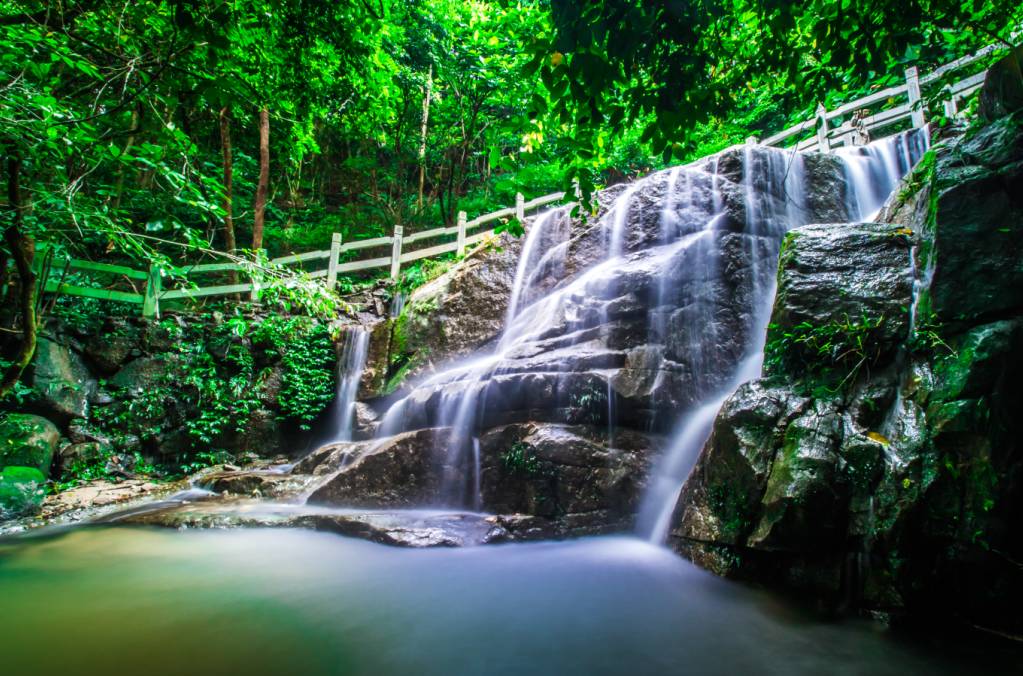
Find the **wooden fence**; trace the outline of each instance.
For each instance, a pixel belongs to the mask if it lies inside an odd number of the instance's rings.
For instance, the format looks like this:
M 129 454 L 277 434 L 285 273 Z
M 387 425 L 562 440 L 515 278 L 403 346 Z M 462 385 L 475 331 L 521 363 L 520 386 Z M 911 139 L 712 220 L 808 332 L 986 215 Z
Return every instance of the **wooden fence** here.
M 877 133 L 908 119 L 913 128 L 921 128 L 926 122 L 926 113 L 923 103 L 922 90 L 939 83 L 947 75 L 976 63 L 1003 48 L 992 44 L 974 54 L 949 63 L 921 77 L 916 66 L 904 70 L 905 82 L 844 104 L 830 112 L 820 103 L 814 117 L 760 141 L 754 138 L 748 141 L 769 146 L 794 146 L 799 151 L 828 153 L 833 146 L 854 145 L 863 137 L 860 131 L 866 131 L 876 138 L 885 136 Z M 986 70 L 951 83 L 943 95 L 948 97 L 943 101 L 944 115 L 950 118 L 958 116 L 959 103 L 979 88 L 984 82 Z M 879 107 L 877 111 L 857 121 L 854 114 Z M 814 132 L 809 137 L 803 138 L 808 132 Z M 836 124 L 837 120 L 843 118 L 842 123 Z
M 146 270 L 137 270 L 126 266 L 64 258 L 50 263 L 42 247 L 37 260 L 41 289 L 46 293 L 55 293 L 142 305 L 141 312 L 144 317 L 159 316 L 161 301 L 167 301 L 229 295 L 247 294 L 251 300 L 258 301 L 267 281 L 258 277 L 259 266 L 230 263 L 199 264 L 168 268 L 152 265 Z M 560 192 L 526 201 L 521 193 L 517 194 L 515 206 L 502 209 L 468 220 L 466 212 L 458 212 L 457 225 L 422 231 L 405 236 L 401 225 L 395 225 L 392 235 L 343 243 L 341 233 L 333 233 L 330 249 L 297 254 L 271 259 L 269 263 L 278 266 L 299 266 L 311 278 L 326 278 L 326 287 L 335 288 L 339 274 L 387 267 L 393 280 L 398 277 L 402 264 L 451 252 L 462 255 L 466 250 L 494 234 L 496 226 L 469 234 L 483 226 L 511 216 L 523 222 L 528 212 L 543 206 L 562 201 L 566 193 Z M 80 286 L 64 282 L 67 273 L 71 270 L 105 274 L 141 283 L 142 292 Z M 248 277 L 248 282 L 203 287 L 192 285 L 165 289 L 165 280 L 185 280 L 195 276 L 231 272 Z M 342 262 L 348 252 L 386 248 L 390 250 L 388 255 L 360 260 Z M 412 243 L 453 236 L 454 240 L 422 248 L 409 248 Z M 322 266 L 325 261 L 326 267 L 307 269 L 309 264 Z
M 405 235 L 401 225 L 395 225 L 392 235 L 344 243 L 339 233 L 333 234 L 330 249 L 286 256 L 270 260 L 272 264 L 287 266 L 298 265 L 312 278 L 326 278 L 326 287 L 333 289 L 340 274 L 387 267 L 393 280 L 398 277 L 402 264 L 451 252 L 462 255 L 465 250 L 495 233 L 493 228 L 473 234 L 468 232 L 500 219 L 513 217 L 523 222 L 528 211 L 565 200 L 565 193 L 560 192 L 525 201 L 521 193 L 516 195 L 515 205 L 468 220 L 465 211 L 458 212 L 457 224 Z M 907 120 L 917 129 L 926 123 L 922 91 L 944 80 L 946 76 L 994 54 L 1002 47 L 993 45 L 974 54 L 944 65 L 921 77 L 915 66 L 905 70 L 905 82 L 844 104 L 829 112 L 820 104 L 814 117 L 760 141 L 752 137 L 746 142 L 779 147 L 793 147 L 799 151 L 829 152 L 833 146 L 853 145 L 864 140 L 864 131 L 878 138 L 885 135 L 881 131 Z M 161 301 L 243 294 L 258 302 L 264 283 L 249 271 L 259 268 L 231 263 L 198 264 L 165 270 L 153 265 L 147 270 L 137 270 L 123 266 L 70 259 L 62 261 L 64 269 L 117 275 L 144 283 L 143 293 L 77 286 L 53 279 L 49 265 L 43 275 L 45 292 L 140 304 L 143 316 L 158 316 Z M 959 102 L 982 86 L 986 70 L 954 82 L 944 93 L 944 114 L 949 117 L 957 116 Z M 191 276 L 227 272 L 241 273 L 250 279 L 245 283 L 200 287 L 192 285 L 164 289 L 164 278 L 187 280 Z M 387 249 L 387 255 L 342 262 L 348 252 Z M 421 248 L 409 248 L 413 243 L 453 236 L 455 240 Z M 327 266 L 307 271 L 306 265 L 324 262 Z M 873 111 L 869 116 L 855 116 L 859 111 Z

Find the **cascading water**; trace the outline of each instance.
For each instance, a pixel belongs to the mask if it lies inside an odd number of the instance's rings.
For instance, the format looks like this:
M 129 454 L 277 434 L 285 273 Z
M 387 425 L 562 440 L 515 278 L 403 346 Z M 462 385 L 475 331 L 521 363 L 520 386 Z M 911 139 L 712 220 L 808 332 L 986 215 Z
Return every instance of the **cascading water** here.
M 328 441 L 348 441 L 352 439 L 356 399 L 360 382 L 366 362 L 369 340 L 369 333 L 363 326 L 347 326 L 342 337 L 338 365 L 337 390 L 333 412 L 333 420 L 331 437 Z
M 428 427 L 450 427 L 450 440 L 441 453 L 444 505 L 481 508 L 480 432 L 508 420 L 538 420 L 578 425 L 580 409 L 599 399 L 602 409 L 585 423 L 607 422 L 605 446 L 613 451 L 618 425 L 667 434 L 664 454 L 654 463 L 637 517 L 637 530 L 651 541 L 663 541 L 678 494 L 708 435 L 719 407 L 738 385 L 759 375 L 781 241 L 788 229 L 822 218 L 847 221 L 873 217 L 885 199 L 926 148 L 926 133 L 913 131 L 863 148 L 843 150 L 826 159 L 826 170 L 847 180 L 842 194 L 813 194 L 801 154 L 754 146 L 733 150 L 700 162 L 667 170 L 606 193 L 602 219 L 573 228 L 567 208 L 537 217 L 524 239 L 510 296 L 505 329 L 492 352 L 458 364 L 425 380 L 388 410 L 377 436 Z
M 849 213 L 864 221 L 873 220 L 902 177 L 911 169 L 929 147 L 930 134 L 928 127 L 920 130 L 888 137 L 865 146 L 837 148 L 835 153 L 843 162 L 848 187 Z

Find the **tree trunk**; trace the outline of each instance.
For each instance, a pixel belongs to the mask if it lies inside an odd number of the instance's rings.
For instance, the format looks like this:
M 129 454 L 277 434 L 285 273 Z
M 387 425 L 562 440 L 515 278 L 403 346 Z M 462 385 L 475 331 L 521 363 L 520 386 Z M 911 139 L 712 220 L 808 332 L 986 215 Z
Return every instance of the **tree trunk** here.
M 125 168 L 125 163 L 121 162 L 118 167 L 113 199 L 111 209 L 114 212 L 118 211 L 121 202 L 123 191 Z M 127 155 L 131 150 L 134 145 L 137 132 L 139 128 L 140 111 L 140 107 L 135 107 L 132 112 L 130 125 L 132 130 L 128 137 L 122 154 Z
M 252 250 L 260 250 L 263 245 L 264 220 L 267 197 L 269 174 L 269 117 L 268 108 L 264 106 L 259 113 L 259 176 L 255 198 L 254 211 Z
M 419 153 L 418 211 L 422 212 L 423 208 L 423 199 L 425 176 L 425 156 L 427 139 L 428 121 L 430 102 L 433 80 L 432 74 L 433 70 L 431 65 L 428 72 L 423 101 L 421 124 L 421 135 Z
M 234 254 L 236 247 L 236 241 L 233 217 L 233 193 L 232 189 L 233 175 L 233 166 L 232 149 L 230 133 L 230 125 L 229 108 L 225 106 L 221 109 L 219 114 L 222 154 L 224 197 L 224 244 L 227 253 Z M 231 271 L 229 275 L 232 284 L 238 284 L 238 276 L 236 271 Z
M 20 347 L 13 361 L 6 369 L 0 382 L 0 399 L 4 398 L 16 385 L 25 369 L 31 361 L 36 348 L 36 277 L 32 267 L 32 261 L 34 254 L 34 241 L 23 233 L 24 209 L 21 199 L 20 184 L 21 160 L 17 155 L 11 154 L 8 158 L 8 202 L 14 213 L 10 224 L 4 231 L 5 242 L 14 260 L 19 279 L 19 302 L 22 322 L 22 334 Z

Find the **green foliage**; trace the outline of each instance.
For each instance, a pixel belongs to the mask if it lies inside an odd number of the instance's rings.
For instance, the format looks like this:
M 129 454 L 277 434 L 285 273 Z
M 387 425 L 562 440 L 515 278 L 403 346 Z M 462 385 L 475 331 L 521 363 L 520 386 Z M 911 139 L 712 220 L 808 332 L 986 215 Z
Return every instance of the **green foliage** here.
M 1008 41 L 1023 15 L 1023 8 L 1009 0 L 949 0 L 933 2 L 822 0 L 800 3 L 702 0 L 686 3 L 653 3 L 642 0 L 614 0 L 598 3 L 580 3 L 557 0 L 552 3 L 552 30 L 536 32 L 529 68 L 541 78 L 547 95 L 535 105 L 572 130 L 571 144 L 582 162 L 573 169 L 578 174 L 585 162 L 607 151 L 610 129 L 642 127 L 641 141 L 649 143 L 653 155 L 683 157 L 710 140 L 700 134 L 717 126 L 719 139 L 731 136 L 727 125 L 747 113 L 780 121 L 786 111 L 810 111 L 819 101 L 829 105 L 888 73 L 897 78 L 903 63 L 948 61 L 996 40 Z M 754 132 L 759 121 L 746 118 L 745 130 Z M 775 99 L 776 109 L 764 99 Z
M 581 410 L 585 421 L 594 424 L 598 424 L 604 419 L 608 412 L 608 391 L 594 384 L 583 389 L 572 393 L 570 400 L 572 406 Z
M 162 458 L 159 472 L 176 474 L 231 460 L 225 449 L 252 424 L 253 416 L 262 408 L 276 409 L 280 419 L 305 430 L 334 398 L 335 354 L 327 325 L 305 316 L 250 317 L 237 312 L 231 316 L 213 312 L 193 319 L 182 328 L 172 317 L 162 320 L 157 327 L 173 346 L 151 376 L 137 386 L 119 390 L 108 383 L 105 387 L 117 398 L 114 404 L 94 409 L 92 423 L 118 447 L 126 437 L 137 437 L 145 443 L 183 430 L 179 453 L 171 458 Z M 86 459 L 65 473 L 65 482 L 107 476 L 105 458 Z M 136 457 L 133 472 L 151 473 Z
M 408 294 L 417 288 L 443 275 L 456 261 L 454 254 L 448 254 L 434 259 L 421 259 L 414 262 L 404 268 L 396 286 L 397 291 Z
M 860 369 L 875 362 L 878 356 L 877 332 L 884 320 L 884 316 L 872 317 L 865 315 L 854 321 L 847 314 L 843 320 L 830 322 L 819 327 L 805 321 L 790 328 L 784 328 L 776 324 L 771 324 L 768 329 L 768 338 L 765 348 L 765 370 L 769 373 L 785 373 L 814 378 L 819 381 L 825 390 L 832 393 L 853 382 Z
M 544 463 L 538 458 L 534 450 L 530 445 L 520 441 L 515 443 L 500 456 L 502 464 L 506 470 L 513 474 L 526 477 L 550 476 L 550 468 L 545 467 Z
M 494 234 L 499 235 L 506 232 L 514 237 L 521 237 L 524 233 L 524 226 L 518 219 L 512 218 L 502 222 L 494 228 Z
M 301 429 L 308 430 L 310 425 L 332 400 L 334 396 L 334 371 L 335 357 L 332 343 L 327 327 L 303 317 L 284 318 L 273 316 L 264 320 L 253 332 L 253 341 L 257 344 L 269 345 L 280 354 L 284 369 L 279 397 L 279 405 L 283 415 L 299 423 Z

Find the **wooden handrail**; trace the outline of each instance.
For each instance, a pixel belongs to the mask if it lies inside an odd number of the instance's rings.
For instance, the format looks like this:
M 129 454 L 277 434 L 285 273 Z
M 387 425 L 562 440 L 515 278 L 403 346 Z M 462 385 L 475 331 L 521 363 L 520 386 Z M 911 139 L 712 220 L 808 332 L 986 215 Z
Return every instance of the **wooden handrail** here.
M 876 112 L 863 120 L 868 130 L 884 127 L 906 118 L 912 118 L 916 127 L 922 126 L 924 119 L 923 112 L 918 105 L 920 88 L 936 82 L 946 74 L 975 63 L 1006 47 L 999 45 L 990 45 L 971 55 L 961 58 L 939 67 L 927 74 L 917 76 L 915 68 L 907 69 L 905 83 L 886 88 L 841 105 L 833 110 L 820 111 L 811 118 L 772 135 L 761 141 L 761 145 L 778 146 L 811 130 L 819 129 L 818 120 L 824 120 L 825 124 L 836 118 L 894 99 L 906 97 L 909 101 L 889 109 Z M 851 138 L 848 127 L 843 126 L 825 128 L 826 135 L 821 139 L 803 139 L 796 142 L 797 150 L 823 149 L 827 153 L 826 145 L 832 140 L 845 140 Z M 961 79 L 950 86 L 951 101 L 946 103 L 946 110 L 955 110 L 954 100 L 970 93 L 983 83 L 986 71 Z

